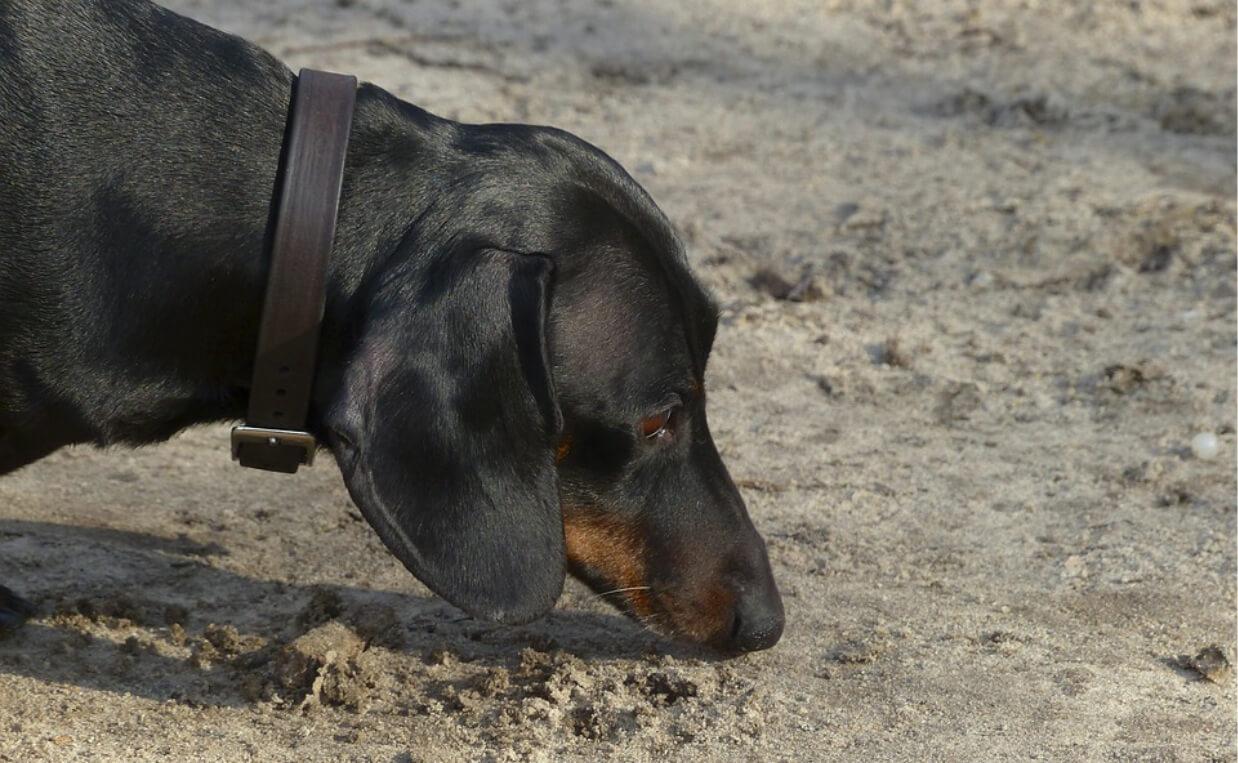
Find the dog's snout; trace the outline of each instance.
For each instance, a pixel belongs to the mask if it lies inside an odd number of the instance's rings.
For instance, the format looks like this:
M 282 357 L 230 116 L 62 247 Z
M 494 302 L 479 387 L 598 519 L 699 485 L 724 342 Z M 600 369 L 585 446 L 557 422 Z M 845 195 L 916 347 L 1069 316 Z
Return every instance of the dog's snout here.
M 737 652 L 751 652 L 770 648 L 778 642 L 783 632 L 785 621 L 784 611 L 781 599 L 771 580 L 765 585 L 741 592 L 736 599 L 728 638 L 727 649 Z

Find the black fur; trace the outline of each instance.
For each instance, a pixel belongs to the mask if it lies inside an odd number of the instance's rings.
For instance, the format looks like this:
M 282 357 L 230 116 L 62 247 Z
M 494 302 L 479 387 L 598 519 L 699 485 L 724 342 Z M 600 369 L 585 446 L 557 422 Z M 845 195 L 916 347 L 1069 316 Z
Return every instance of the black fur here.
M 736 597 L 726 635 L 688 636 L 740 649 L 770 646 L 782 630 L 782 613 L 763 548 L 707 432 L 700 383 L 716 324 L 716 310 L 690 273 L 669 223 L 637 184 L 602 152 L 559 130 L 519 125 L 466 125 L 440 119 L 367 83 L 359 89 L 330 276 L 310 426 L 335 453 L 351 495 L 392 551 L 429 587 L 471 613 L 503 621 L 527 620 L 553 606 L 566 568 L 562 502 L 586 503 L 640 527 L 667 564 L 646 566 L 653 589 L 670 597 L 710 576 Z M 244 416 L 267 266 L 267 231 L 293 75 L 261 49 L 140 0 L 9 0 L 0 4 L 0 377 L 0 474 L 70 443 L 141 444 L 164 440 L 189 424 Z M 675 434 L 653 445 L 638 434 L 642 417 L 676 404 Z M 20 614 L 17 597 L 0 588 L 0 627 Z M 556 447 L 570 437 L 570 456 L 556 464 Z M 611 583 L 583 568 L 577 571 L 600 588 Z M 688 633 L 668 614 L 667 629 Z M 675 558 L 697 572 L 681 575 Z

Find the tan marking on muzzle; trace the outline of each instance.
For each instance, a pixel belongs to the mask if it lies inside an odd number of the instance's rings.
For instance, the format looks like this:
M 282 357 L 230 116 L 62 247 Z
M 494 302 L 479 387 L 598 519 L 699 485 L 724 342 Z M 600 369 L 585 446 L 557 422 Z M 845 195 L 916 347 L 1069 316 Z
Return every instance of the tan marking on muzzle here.
M 644 560 L 645 544 L 642 532 L 635 524 L 621 521 L 592 510 L 566 509 L 564 515 L 564 523 L 567 557 L 572 564 L 596 572 L 611 589 L 617 590 L 636 615 L 643 618 L 653 614 L 647 589 L 646 569 Z
M 735 593 L 719 583 L 707 587 L 696 596 L 684 599 L 664 594 L 658 597 L 658 603 L 665 613 L 671 630 L 678 636 L 691 641 L 722 646 L 729 640 L 732 613 L 736 603 Z

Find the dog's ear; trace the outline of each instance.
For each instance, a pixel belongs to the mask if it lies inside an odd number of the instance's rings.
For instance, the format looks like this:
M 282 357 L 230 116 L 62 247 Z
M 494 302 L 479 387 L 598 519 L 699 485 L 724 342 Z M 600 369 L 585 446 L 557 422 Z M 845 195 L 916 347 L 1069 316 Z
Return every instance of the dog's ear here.
M 326 420 L 328 441 L 336 455 L 351 496 L 390 549 L 430 589 L 471 614 L 496 621 L 519 622 L 537 617 L 552 607 L 561 592 L 565 571 L 564 536 L 553 449 L 561 424 L 548 358 L 545 331 L 553 265 L 547 257 L 485 249 L 463 252 L 409 279 L 396 278 L 380 291 Z

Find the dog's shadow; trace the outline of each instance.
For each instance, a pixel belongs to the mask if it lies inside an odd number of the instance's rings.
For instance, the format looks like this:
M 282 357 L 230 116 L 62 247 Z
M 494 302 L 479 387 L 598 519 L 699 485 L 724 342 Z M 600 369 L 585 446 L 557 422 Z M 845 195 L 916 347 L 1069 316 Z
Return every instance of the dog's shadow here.
M 681 659 L 714 659 L 712 652 L 672 642 L 621 616 L 602 611 L 578 585 L 571 588 L 559 608 L 535 622 L 513 627 L 478 621 L 434 597 L 337 585 L 306 585 L 253 578 L 226 569 L 227 548 L 182 537 L 172 538 L 144 533 L 19 520 L 0 520 L 0 543 L 8 552 L 0 561 L 0 582 L 40 581 L 16 592 L 29 597 L 39 611 L 27 624 L 0 640 L 0 674 L 190 704 L 239 705 L 254 699 L 238 689 L 247 670 L 271 670 L 263 663 L 299 636 L 337 620 L 369 647 L 390 650 L 416 669 L 451 663 L 510 669 L 533 657 L 551 659 L 642 661 L 655 654 Z M 19 581 L 7 580 L 20 568 Z

